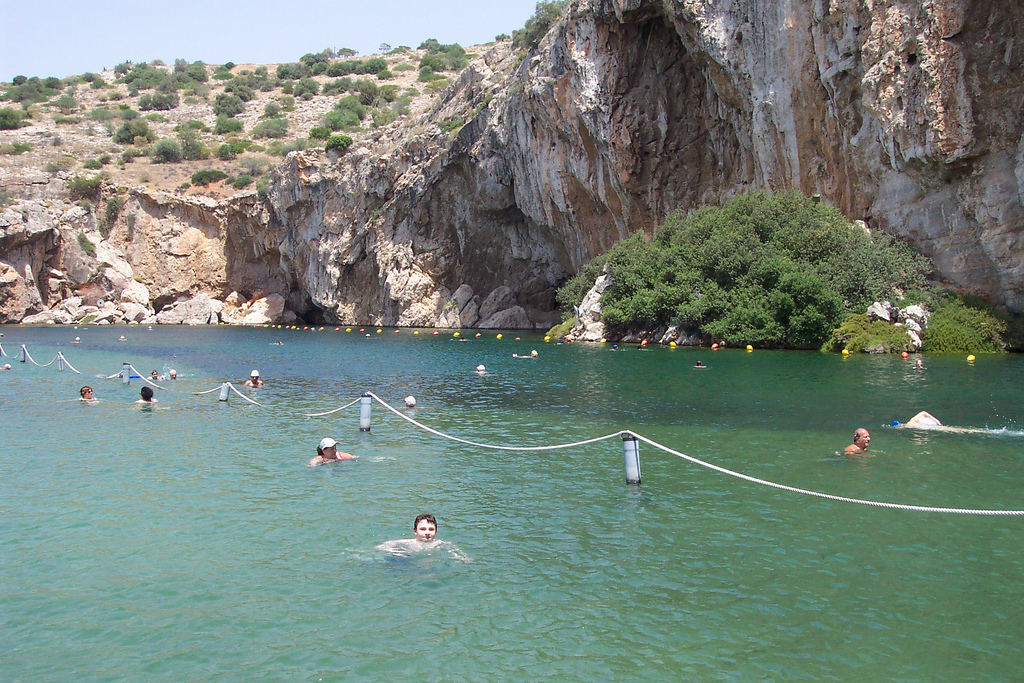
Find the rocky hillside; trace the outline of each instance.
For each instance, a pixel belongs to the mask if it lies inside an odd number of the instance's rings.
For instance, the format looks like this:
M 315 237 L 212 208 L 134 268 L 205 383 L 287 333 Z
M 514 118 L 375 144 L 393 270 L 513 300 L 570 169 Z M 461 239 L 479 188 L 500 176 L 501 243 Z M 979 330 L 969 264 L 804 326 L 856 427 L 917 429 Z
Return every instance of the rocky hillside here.
M 648 230 L 673 208 L 714 204 L 751 188 L 794 188 L 819 195 L 871 229 L 901 235 L 934 260 L 939 277 L 1020 311 L 1024 304 L 1024 130 L 1018 105 L 1024 92 L 1024 9 L 1013 3 L 921 2 L 811 1 L 774 5 L 747 1 L 579 0 L 532 52 L 520 51 L 507 42 L 470 49 L 477 54 L 443 91 L 433 96 L 409 80 L 423 94 L 392 122 L 363 122 L 346 152 L 324 151 L 322 144 L 289 153 L 260 183 L 242 189 L 181 187 L 195 167 L 219 163 L 237 182 L 238 160 L 156 165 L 137 159 L 111 173 L 95 199 L 73 203 L 68 193 L 84 159 L 104 151 L 117 160 L 133 145 L 119 145 L 82 120 L 80 138 L 97 138 L 94 149 L 62 129 L 58 151 L 36 143 L 30 153 L 3 156 L 7 207 L 0 219 L 0 319 L 10 321 L 56 309 L 60 301 L 85 293 L 122 300 L 127 281 L 145 286 L 153 313 L 203 293 L 213 301 L 209 320 L 227 297 L 239 307 L 279 294 L 284 310 L 313 321 L 480 327 L 545 327 L 556 319 L 553 289 L 591 257 L 632 231 Z M 343 95 L 315 95 L 287 113 L 290 131 L 305 134 Z M 243 136 L 251 132 L 278 92 L 267 92 L 245 106 Z M 210 90 L 204 112 L 177 113 L 215 128 Z M 41 124 L 0 133 L 0 143 L 12 144 Z M 227 138 L 201 131 L 208 148 Z M 74 161 L 44 161 L 71 149 Z M 419 52 L 401 58 L 418 67 Z

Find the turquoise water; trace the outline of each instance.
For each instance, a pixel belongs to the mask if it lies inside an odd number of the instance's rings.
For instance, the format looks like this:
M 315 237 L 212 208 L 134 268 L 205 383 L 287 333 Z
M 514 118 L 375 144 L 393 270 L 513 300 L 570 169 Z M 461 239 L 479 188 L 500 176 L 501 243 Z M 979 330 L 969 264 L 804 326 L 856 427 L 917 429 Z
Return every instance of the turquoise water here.
M 61 351 L 86 376 L 18 363 L 0 379 L 0 677 L 26 681 L 473 680 L 805 680 L 1004 681 L 1018 678 L 1022 659 L 1024 518 L 939 515 L 830 502 L 742 482 L 641 445 L 643 486 L 625 486 L 619 439 L 556 452 L 494 452 L 437 439 L 374 406 L 372 432 L 359 433 L 357 407 L 320 419 L 299 415 L 336 408 L 369 389 L 395 405 L 412 393 L 420 404 L 410 415 L 437 429 L 481 442 L 536 445 L 573 441 L 629 428 L 685 453 L 761 478 L 845 496 L 926 505 L 1024 510 L 1024 357 L 926 357 L 924 372 L 897 358 L 734 350 L 636 349 L 546 344 L 537 337 L 453 341 L 448 336 L 340 333 L 226 328 L 92 328 L 87 330 L 6 328 L 0 343 L 12 357 L 23 342 L 39 363 Z M 455 543 L 473 560 L 466 564 L 438 556 L 396 563 L 373 551 L 378 542 L 411 536 L 412 518 L 424 510 L 438 515 L 439 538 Z M 181 377 L 151 410 L 134 405 L 141 383 L 96 378 L 117 372 L 126 360 L 142 371 L 176 369 Z M 940 434 L 882 427 L 924 409 L 953 425 L 992 428 L 992 434 Z M 228 379 L 239 385 L 255 367 L 268 384 L 245 393 L 269 408 L 193 395 Z M 305 466 L 326 434 L 361 459 L 319 468 Z M 838 455 L 859 425 L 872 430 L 872 456 L 852 461 Z M 85 382 L 96 388 L 97 405 L 74 400 Z M 510 357 L 539 349 L 536 362 Z

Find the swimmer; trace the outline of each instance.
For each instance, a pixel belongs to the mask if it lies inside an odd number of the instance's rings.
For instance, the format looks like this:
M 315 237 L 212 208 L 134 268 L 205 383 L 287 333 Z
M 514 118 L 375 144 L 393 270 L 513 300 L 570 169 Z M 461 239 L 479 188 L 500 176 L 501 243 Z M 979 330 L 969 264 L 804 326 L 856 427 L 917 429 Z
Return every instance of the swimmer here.
M 924 428 L 941 427 L 942 423 L 936 418 L 926 411 L 921 411 L 911 418 L 906 424 L 901 426 L 916 428 Z
M 414 396 L 410 395 L 404 399 L 405 406 L 407 409 L 416 408 L 416 400 Z
M 324 437 L 320 442 L 317 448 L 317 455 L 309 461 L 309 466 L 312 467 L 342 460 L 350 460 L 357 459 L 357 456 L 342 452 L 337 452 L 337 442 L 332 438 L 328 437 Z
M 377 545 L 376 549 L 396 558 L 408 558 L 416 554 L 431 554 L 438 551 L 445 552 L 454 559 L 464 562 L 470 562 L 469 558 L 454 544 L 436 539 L 437 527 L 436 518 L 431 514 L 425 513 L 417 516 L 414 521 L 413 527 L 415 538 L 390 541 Z
M 482 375 L 486 374 L 486 370 L 485 365 L 481 364 L 476 367 L 476 372 L 477 374 Z
M 176 380 L 177 378 L 177 374 L 175 369 L 170 369 L 169 372 L 169 379 L 172 380 Z
M 157 402 L 153 397 L 154 394 L 153 389 L 148 386 L 143 386 L 140 391 L 140 400 L 136 401 L 137 404 L 151 404 Z
M 12 368 L 13 367 L 9 364 L 5 364 L 2 366 L 2 370 L 11 370 Z
M 854 432 L 853 443 L 846 447 L 843 454 L 850 456 L 862 454 L 866 451 L 870 443 L 870 435 L 867 429 L 859 428 Z
M 704 365 L 703 365 L 702 361 L 698 360 L 695 363 L 694 368 L 701 369 L 705 369 L 708 367 Z
M 249 379 L 245 381 L 244 385 L 248 387 L 260 387 L 264 385 L 264 382 L 260 378 L 259 372 L 256 370 L 252 370 L 251 374 Z
M 915 362 L 915 366 L 914 364 L 915 369 L 924 369 L 924 367 L 922 359 L 918 358 Z
M 514 352 L 512 355 L 513 358 L 522 359 L 536 359 L 539 355 L 536 350 L 532 350 L 529 355 L 520 355 Z
M 95 399 L 93 395 L 93 389 L 88 385 L 81 387 L 80 392 L 81 397 L 80 401 L 91 402 L 99 400 Z
M 126 337 L 123 335 L 122 335 L 119 337 L 119 341 L 126 341 Z
M 163 377 L 159 375 L 158 376 L 158 371 L 154 370 L 151 373 L 151 379 L 154 381 L 159 381 L 163 379 Z
M 75 339 L 70 343 L 77 344 L 81 343 L 80 337 L 75 337 Z

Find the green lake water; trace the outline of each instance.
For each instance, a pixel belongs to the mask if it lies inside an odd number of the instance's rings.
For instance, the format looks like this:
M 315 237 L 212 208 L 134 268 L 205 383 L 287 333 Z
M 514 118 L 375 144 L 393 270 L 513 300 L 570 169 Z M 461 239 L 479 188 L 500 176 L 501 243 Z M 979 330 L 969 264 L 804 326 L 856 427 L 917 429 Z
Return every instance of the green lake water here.
M 485 443 L 535 445 L 570 442 L 630 429 L 684 453 L 755 477 L 842 496 L 919 505 L 1024 510 L 1024 357 L 924 357 L 924 371 L 897 357 L 842 357 L 815 353 L 558 345 L 515 333 L 457 342 L 448 335 L 301 331 L 228 328 L 5 328 L 0 343 L 11 357 L 25 344 L 36 362 L 49 362 L 59 349 L 83 375 L 4 358 L 14 370 L 0 373 L 0 681 L 353 681 L 1016 680 L 1024 657 L 1024 518 L 934 514 L 833 502 L 743 482 L 641 444 L 642 486 L 626 486 L 619 438 L 560 451 L 503 452 L 453 443 L 421 431 L 375 404 L 371 433 L 358 432 L 358 407 L 312 419 L 370 390 L 396 406 L 413 393 L 419 406 L 406 414 L 442 432 Z M 412 518 L 424 510 L 438 516 L 439 538 L 457 544 L 472 561 L 466 564 L 438 555 L 397 562 L 373 550 L 381 541 L 411 537 Z M 150 409 L 135 405 L 141 383 L 96 377 L 118 372 L 126 360 L 142 371 L 176 369 L 180 376 Z M 990 429 L 990 433 L 948 434 L 885 427 L 926 409 L 947 424 Z M 267 386 L 242 391 L 268 408 L 196 394 L 229 379 L 239 386 L 255 367 Z M 318 468 L 306 467 L 323 435 L 360 459 Z M 851 460 L 839 454 L 862 425 L 872 431 L 872 451 Z M 87 382 L 101 401 L 90 406 L 74 399 Z M 539 350 L 536 361 L 511 356 Z

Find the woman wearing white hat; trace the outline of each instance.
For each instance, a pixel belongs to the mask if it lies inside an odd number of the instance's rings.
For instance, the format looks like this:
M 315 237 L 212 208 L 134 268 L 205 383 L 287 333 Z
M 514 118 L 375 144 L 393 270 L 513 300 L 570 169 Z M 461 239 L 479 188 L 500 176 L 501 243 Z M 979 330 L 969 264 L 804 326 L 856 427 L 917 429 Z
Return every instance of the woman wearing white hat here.
M 341 460 L 349 460 L 356 459 L 357 456 L 342 452 L 337 452 L 337 443 L 332 437 L 324 437 L 320 442 L 317 448 L 317 455 L 311 459 L 309 466 L 313 467 Z
M 264 382 L 260 379 L 259 372 L 255 369 L 251 372 L 250 377 L 244 384 L 248 387 L 260 387 L 264 385 Z

